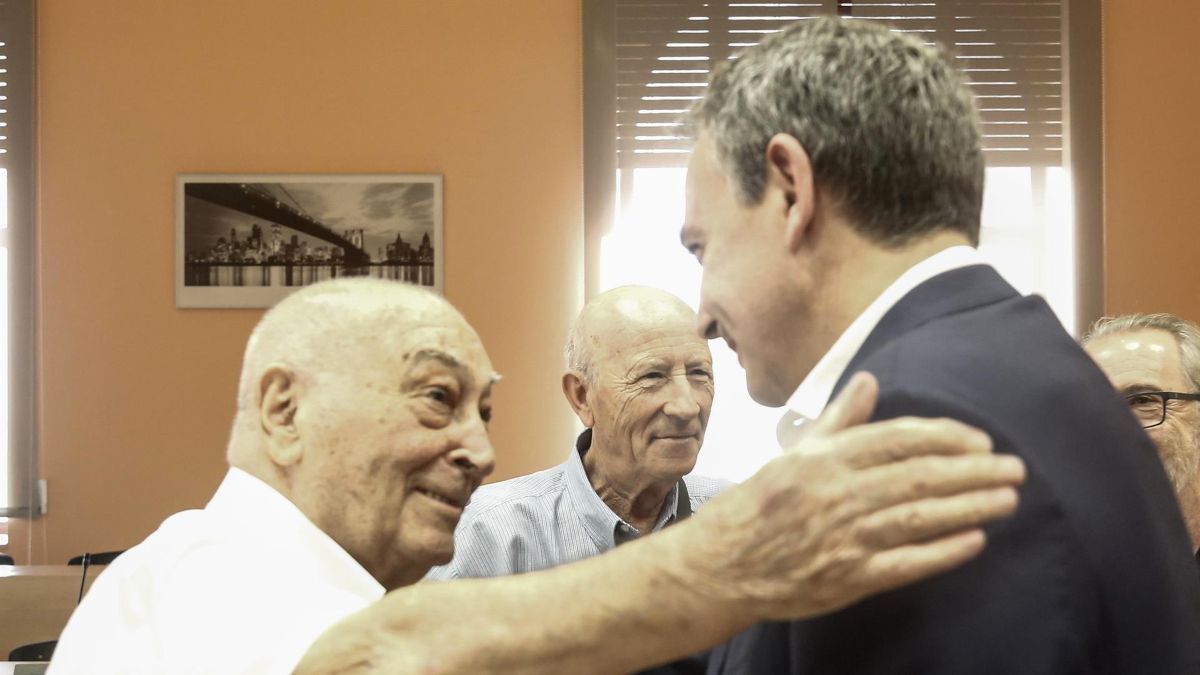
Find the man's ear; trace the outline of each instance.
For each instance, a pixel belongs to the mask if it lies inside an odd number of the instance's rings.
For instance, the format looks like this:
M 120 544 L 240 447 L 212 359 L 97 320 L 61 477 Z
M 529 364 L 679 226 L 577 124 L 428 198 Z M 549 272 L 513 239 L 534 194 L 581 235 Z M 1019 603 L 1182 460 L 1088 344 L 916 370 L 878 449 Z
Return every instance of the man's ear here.
M 259 385 L 258 409 L 260 425 L 267 441 L 268 453 L 274 463 L 280 466 L 289 466 L 298 462 L 302 454 L 302 447 L 296 425 L 296 416 L 299 405 L 299 394 L 295 373 L 288 366 L 273 364 L 266 368 L 260 377 Z
M 576 371 L 567 371 L 562 377 L 562 388 L 567 401 L 583 425 L 589 429 L 594 425 L 594 414 L 587 398 L 588 388 L 583 375 Z
M 788 251 L 794 253 L 799 249 L 813 221 L 816 194 L 810 158 L 807 152 L 796 138 L 788 134 L 779 133 L 771 138 L 766 149 L 767 173 L 767 187 L 779 190 L 784 198 L 785 240 Z

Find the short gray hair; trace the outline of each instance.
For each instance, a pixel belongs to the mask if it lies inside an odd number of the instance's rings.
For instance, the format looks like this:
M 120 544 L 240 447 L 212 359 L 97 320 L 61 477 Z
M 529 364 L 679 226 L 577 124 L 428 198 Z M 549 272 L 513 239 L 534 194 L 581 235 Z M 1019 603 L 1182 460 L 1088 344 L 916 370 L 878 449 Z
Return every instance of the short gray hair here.
M 1180 352 L 1181 364 L 1194 389 L 1200 392 L 1200 328 L 1195 324 L 1171 313 L 1132 313 L 1123 315 L 1102 317 L 1091 326 L 1080 342 L 1085 345 L 1096 338 L 1139 330 L 1153 329 L 1167 332 L 1174 337 Z
M 766 184 L 766 146 L 775 133 L 786 133 L 796 138 L 809 154 L 816 186 L 827 189 L 860 234 L 887 246 L 901 246 L 936 230 L 962 231 L 974 245 L 978 242 L 984 173 L 975 99 L 963 79 L 939 50 L 875 22 L 822 16 L 797 22 L 714 69 L 706 94 L 692 109 L 687 123 L 692 134 L 710 133 L 722 164 L 733 179 L 744 204 L 759 204 Z
M 578 372 L 589 386 L 594 384 L 593 356 L 589 347 L 582 314 L 571 324 L 564 347 L 564 356 L 568 370 Z

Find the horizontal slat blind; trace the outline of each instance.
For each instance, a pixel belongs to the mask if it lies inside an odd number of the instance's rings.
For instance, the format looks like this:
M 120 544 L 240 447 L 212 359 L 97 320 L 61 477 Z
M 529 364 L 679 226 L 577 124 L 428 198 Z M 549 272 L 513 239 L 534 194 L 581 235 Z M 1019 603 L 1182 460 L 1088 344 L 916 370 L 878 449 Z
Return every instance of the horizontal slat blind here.
M 940 0 L 925 2 L 708 2 L 699 0 L 616 0 L 616 111 L 618 168 L 684 167 L 690 143 L 680 131 L 681 116 L 702 93 L 712 65 L 793 21 L 834 13 L 886 21 L 899 31 L 915 33 L 948 46 L 977 95 L 983 123 L 985 153 L 989 166 L 1061 166 L 1062 113 L 1061 0 Z
M 4 190 L 5 218 L 0 233 L 0 256 L 3 260 L 4 280 L 0 291 L 4 296 L 0 305 L 0 329 L 7 337 L 0 355 L 8 363 L 0 383 L 7 393 L 0 413 L 0 460 L 3 464 L 0 492 L 0 516 L 28 517 L 36 514 L 36 463 L 33 428 L 36 396 L 33 366 L 36 362 L 33 301 L 34 201 L 34 0 L 0 0 L 0 167 Z

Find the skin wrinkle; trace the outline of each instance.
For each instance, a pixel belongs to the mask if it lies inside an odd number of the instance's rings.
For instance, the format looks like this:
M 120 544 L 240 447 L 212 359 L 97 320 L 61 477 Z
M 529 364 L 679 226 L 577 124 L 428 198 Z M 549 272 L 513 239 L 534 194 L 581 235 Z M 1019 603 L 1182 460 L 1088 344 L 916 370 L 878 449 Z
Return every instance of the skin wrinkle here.
M 592 447 L 584 457 L 585 470 L 596 493 L 622 520 L 644 533 L 653 528 L 668 496 L 680 477 L 691 471 L 702 439 L 712 397 L 711 358 L 706 343 L 693 334 L 694 314 L 682 301 L 662 291 L 641 287 L 622 287 L 600 295 L 584 308 L 568 336 L 567 354 L 585 354 L 590 361 L 576 364 L 564 377 L 564 392 L 582 422 L 593 431 Z M 583 401 L 573 391 L 582 385 Z M 666 438 L 691 434 L 693 439 Z M 578 350 L 579 344 L 587 344 L 588 350 Z
M 462 504 L 493 467 L 494 455 L 485 427 L 490 411 L 490 391 L 496 376 L 475 333 L 458 312 L 437 295 L 404 284 L 358 279 L 319 285 L 295 293 L 264 316 L 247 347 L 239 398 L 248 403 L 235 423 L 229 450 L 230 464 L 260 478 L 282 493 L 389 590 L 419 580 L 431 565 L 448 561 L 453 552 L 453 533 Z M 290 406 L 289 419 L 260 415 L 259 409 L 277 409 L 274 397 Z M 276 373 L 273 387 L 258 388 L 259 373 Z M 281 465 L 276 458 L 295 456 L 295 462 Z
M 1176 318 L 1163 315 L 1134 315 L 1098 322 L 1084 339 L 1084 348 L 1093 357 L 1117 390 L 1123 394 L 1145 391 L 1194 391 L 1196 384 L 1185 363 L 1187 354 L 1179 337 L 1192 338 L 1194 330 Z M 1145 430 L 1157 447 L 1159 456 L 1178 499 L 1194 548 L 1200 549 L 1200 401 L 1169 400 L 1164 423 Z M 1173 325 L 1179 326 L 1178 332 L 1164 328 Z
M 1154 330 L 1142 330 L 1104 336 L 1089 342 L 1086 347 L 1119 391 L 1126 393 L 1154 390 L 1186 390 L 1189 385 L 1179 365 L 1178 349 L 1155 349 L 1157 342 L 1171 348 L 1173 339 L 1167 332 Z M 1182 492 L 1189 482 L 1195 478 L 1200 461 L 1200 442 L 1197 437 L 1196 415 L 1192 414 L 1195 402 L 1172 400 L 1167 402 L 1167 417 L 1162 424 L 1147 430 L 1152 439 L 1156 441 L 1165 466 L 1177 492 Z M 1138 378 L 1135 382 L 1127 381 L 1132 377 Z

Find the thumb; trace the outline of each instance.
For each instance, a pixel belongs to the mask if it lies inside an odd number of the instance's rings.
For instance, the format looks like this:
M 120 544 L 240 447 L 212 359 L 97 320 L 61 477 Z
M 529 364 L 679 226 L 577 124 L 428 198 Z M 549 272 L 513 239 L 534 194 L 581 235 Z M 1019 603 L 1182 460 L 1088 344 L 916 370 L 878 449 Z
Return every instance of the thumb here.
M 806 440 L 816 440 L 847 428 L 867 422 L 870 418 L 878 398 L 879 386 L 875 376 L 865 371 L 859 371 L 852 376 L 846 385 L 826 407 L 818 419 L 809 424 L 804 436 Z

